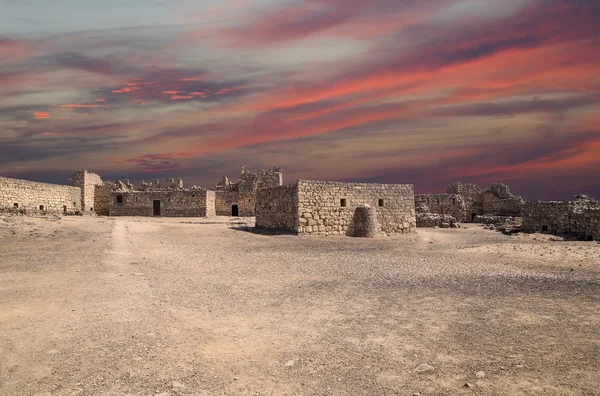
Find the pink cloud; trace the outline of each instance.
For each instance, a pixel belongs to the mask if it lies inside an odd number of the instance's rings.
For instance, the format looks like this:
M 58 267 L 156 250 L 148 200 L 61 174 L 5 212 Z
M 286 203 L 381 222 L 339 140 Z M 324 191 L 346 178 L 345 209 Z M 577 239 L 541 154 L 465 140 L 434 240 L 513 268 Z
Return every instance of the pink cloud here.
M 34 115 L 36 119 L 48 119 L 50 117 L 48 112 L 34 112 Z

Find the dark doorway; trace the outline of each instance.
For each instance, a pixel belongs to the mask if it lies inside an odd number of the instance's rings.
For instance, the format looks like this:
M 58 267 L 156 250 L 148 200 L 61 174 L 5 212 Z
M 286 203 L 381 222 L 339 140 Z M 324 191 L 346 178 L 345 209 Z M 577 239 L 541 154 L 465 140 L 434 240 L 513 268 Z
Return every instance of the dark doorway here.
M 549 231 L 549 227 L 547 225 L 543 225 L 542 228 L 542 232 L 547 232 Z
M 586 238 L 587 241 L 593 241 L 593 236 L 591 235 L 587 235 Z
M 238 205 L 232 205 L 232 211 L 231 209 L 232 215 L 232 216 L 236 217 L 240 215 L 239 214 Z
M 161 216 L 161 209 L 160 200 L 154 200 L 153 203 L 153 215 L 156 216 Z
M 471 213 L 471 222 L 473 222 L 473 221 L 477 215 L 476 213 Z

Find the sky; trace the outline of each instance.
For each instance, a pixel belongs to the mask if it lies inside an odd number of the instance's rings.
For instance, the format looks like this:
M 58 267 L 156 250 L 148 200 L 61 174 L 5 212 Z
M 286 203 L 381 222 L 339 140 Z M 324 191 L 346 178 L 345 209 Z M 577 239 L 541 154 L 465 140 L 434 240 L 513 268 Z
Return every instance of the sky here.
M 497 181 L 509 184 L 513 192 L 528 199 L 566 200 L 581 192 L 600 197 L 600 0 L 102 0 L 0 0 L 0 175 L 63 184 L 76 169 L 99 173 L 105 180 L 128 179 L 137 184 L 142 179 L 181 177 L 186 185 L 214 186 L 224 174 L 235 180 L 244 164 L 250 171 L 282 166 L 285 183 L 303 179 L 414 184 L 416 193 L 444 192 L 447 184 L 454 181 L 472 182 L 484 187 Z

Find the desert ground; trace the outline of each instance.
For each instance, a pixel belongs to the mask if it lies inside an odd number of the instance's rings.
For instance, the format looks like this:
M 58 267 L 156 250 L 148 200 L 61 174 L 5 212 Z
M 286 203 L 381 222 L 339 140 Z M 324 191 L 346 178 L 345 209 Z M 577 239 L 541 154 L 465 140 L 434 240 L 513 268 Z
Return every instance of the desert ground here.
M 542 234 L 508 236 L 470 224 L 458 229 L 419 229 L 418 234 L 370 239 L 343 237 L 301 237 L 290 235 L 265 235 L 252 232 L 249 218 L 176 219 L 172 218 L 44 217 L 0 216 L 0 395 L 527 395 L 600 395 L 600 243 L 568 241 Z

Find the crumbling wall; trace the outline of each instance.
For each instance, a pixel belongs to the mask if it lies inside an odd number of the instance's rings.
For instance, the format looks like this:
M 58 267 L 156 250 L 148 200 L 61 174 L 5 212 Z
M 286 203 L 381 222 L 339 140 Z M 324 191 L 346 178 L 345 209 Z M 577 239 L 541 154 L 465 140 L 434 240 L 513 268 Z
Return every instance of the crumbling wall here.
M 203 189 L 195 190 L 149 191 L 111 191 L 111 200 L 108 210 L 110 216 L 154 216 L 154 201 L 160 201 L 160 216 L 169 217 L 207 217 L 213 214 L 214 210 L 207 205 L 214 199 L 214 193 Z
M 525 204 L 523 212 L 523 220 L 522 227 L 525 232 L 542 232 L 556 234 L 565 234 L 569 233 L 571 229 L 570 220 L 570 202 L 548 201 L 530 201 Z
M 25 211 L 28 213 L 59 213 L 81 211 L 81 188 L 72 186 L 67 186 L 1 177 L 0 178 L 0 210 L 5 211 Z
M 255 217 L 256 215 L 256 227 L 260 228 L 275 229 L 293 232 L 297 232 L 299 223 L 298 200 L 298 184 L 293 184 L 260 189 L 257 192 Z
M 168 179 L 154 179 L 149 182 L 145 182 L 143 179 L 140 184 L 140 191 L 158 191 L 165 190 L 182 189 L 184 188 L 183 184 L 183 180 L 180 178 L 172 178 Z
M 556 234 L 568 234 L 586 240 L 596 240 L 600 241 L 600 202 L 594 199 L 584 195 L 577 195 L 574 201 L 554 202 L 535 201 L 527 203 L 524 208 L 523 225 L 522 227 L 525 232 L 540 232 Z
M 356 207 L 363 204 L 367 204 L 373 207 L 377 211 L 378 234 L 404 234 L 416 231 L 415 204 L 413 185 L 396 185 L 298 180 L 299 218 L 298 233 L 308 235 L 354 235 L 353 217 Z
M 415 207 L 423 206 L 427 206 L 430 213 L 442 215 L 448 215 L 460 222 L 466 221 L 466 206 L 462 196 L 457 194 L 419 194 L 415 196 Z
M 215 188 L 216 194 L 216 209 L 217 215 L 231 216 L 232 212 L 232 205 L 238 205 L 238 216 L 250 217 L 255 215 L 256 199 L 257 191 L 262 188 L 281 186 L 283 181 L 281 168 L 275 167 L 266 171 L 261 169 L 256 173 L 249 172 L 246 167 L 242 167 L 240 178 L 237 182 L 230 182 L 228 178 L 224 176 L 221 182 Z
M 81 189 L 81 201 L 82 211 L 87 212 L 95 212 L 95 196 L 96 186 L 104 184 L 101 178 L 98 174 L 88 172 L 87 170 L 78 170 L 69 179 L 67 183 L 68 185 L 78 187 Z

